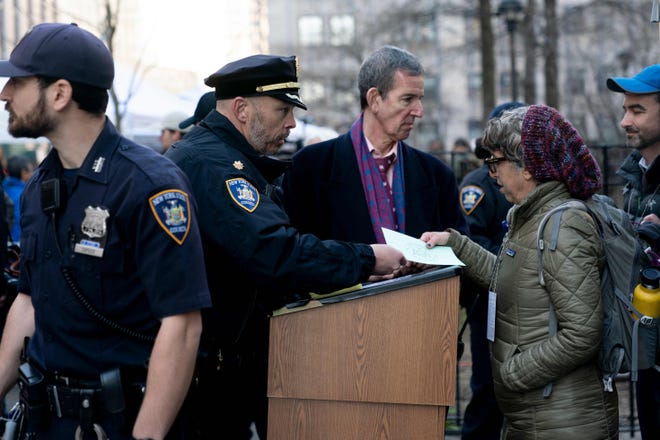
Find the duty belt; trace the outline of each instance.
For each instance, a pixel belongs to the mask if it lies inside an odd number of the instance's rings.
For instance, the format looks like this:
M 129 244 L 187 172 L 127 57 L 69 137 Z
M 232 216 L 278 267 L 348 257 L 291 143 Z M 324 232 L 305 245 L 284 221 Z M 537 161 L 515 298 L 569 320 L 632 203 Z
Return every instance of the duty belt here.
M 126 391 L 130 400 L 137 396 L 141 396 L 144 390 L 144 382 L 140 382 L 137 378 L 137 373 L 145 370 L 134 370 L 126 368 L 125 380 L 123 381 L 118 368 L 104 372 L 100 376 L 100 380 L 88 380 L 56 375 L 52 376 L 46 385 L 47 395 L 51 413 L 59 418 L 66 417 L 78 418 L 80 422 L 75 434 L 75 440 L 82 439 L 86 433 L 94 433 L 98 440 L 108 439 L 102 427 L 95 422 L 100 413 L 105 412 L 116 414 L 125 410 Z
M 106 434 L 101 426 L 94 422 L 94 414 L 103 407 L 102 396 L 102 389 L 100 386 L 94 387 L 92 382 L 79 380 L 75 380 L 68 378 L 56 377 L 54 381 L 46 385 L 46 389 L 51 413 L 60 418 L 65 417 L 78 418 L 80 423 L 75 432 L 74 440 L 82 440 L 86 432 L 90 433 L 93 432 L 96 436 L 97 440 L 107 440 Z
M 52 413 L 58 417 L 77 417 L 81 414 L 81 410 L 93 410 L 101 405 L 100 397 L 101 395 L 101 388 L 79 388 L 59 385 L 57 384 L 48 384 L 47 389 L 48 399 Z

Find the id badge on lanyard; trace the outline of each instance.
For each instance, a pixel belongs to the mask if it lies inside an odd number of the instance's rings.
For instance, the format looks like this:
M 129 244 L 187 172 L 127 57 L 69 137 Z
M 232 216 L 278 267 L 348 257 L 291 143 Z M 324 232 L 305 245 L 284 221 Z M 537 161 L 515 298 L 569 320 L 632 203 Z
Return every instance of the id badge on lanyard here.
M 497 294 L 493 291 L 488 291 L 488 304 L 487 327 L 487 339 L 492 342 L 494 342 L 495 328 L 496 306 L 496 300 Z

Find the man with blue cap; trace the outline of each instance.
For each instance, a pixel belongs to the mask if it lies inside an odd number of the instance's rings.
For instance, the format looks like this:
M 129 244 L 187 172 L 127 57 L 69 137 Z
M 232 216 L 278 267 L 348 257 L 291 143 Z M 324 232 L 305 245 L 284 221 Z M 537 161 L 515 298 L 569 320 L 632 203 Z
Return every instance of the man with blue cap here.
M 200 309 L 211 306 L 193 200 L 186 175 L 159 153 L 122 137 L 104 114 L 114 77 L 113 57 L 100 39 L 74 24 L 45 23 L 34 26 L 19 42 L 8 59 L 0 62 L 0 76 L 10 77 L 0 94 L 9 115 L 9 132 L 16 137 L 47 137 L 53 147 L 25 186 L 21 201 L 21 270 L 17 296 L 8 315 L 0 349 L 0 398 L 19 382 L 22 405 L 17 412 L 25 411 L 23 438 L 56 439 L 111 439 L 115 440 L 183 438 L 184 428 L 176 419 L 191 384 L 201 331 Z
M 281 205 L 278 182 L 289 163 L 272 158 L 282 146 L 295 124 L 293 108 L 307 109 L 299 95 L 298 64 L 296 56 L 254 55 L 227 64 L 204 80 L 207 85 L 215 89 L 216 107 L 180 141 L 172 145 L 166 154 L 189 176 L 199 207 L 200 226 L 206 255 L 207 275 L 215 307 L 203 313 L 202 357 L 199 364 L 198 408 L 195 412 L 199 419 L 198 434 L 204 439 L 251 439 L 250 424 L 255 422 L 260 440 L 267 436 L 267 377 L 269 314 L 288 303 L 309 298 L 309 292 L 329 292 L 365 281 L 373 275 L 392 276 L 399 274 L 406 262 L 402 253 L 384 244 L 370 245 L 320 239 L 310 234 L 301 234 L 291 224 Z
M 612 91 L 623 94 L 623 105 L 624 115 L 620 123 L 626 134 L 626 145 L 633 149 L 616 173 L 625 180 L 624 193 L 624 208 L 629 214 L 637 227 L 644 248 L 651 250 L 653 261 L 645 264 L 658 264 L 657 256 L 660 250 L 660 161 L 657 157 L 660 153 L 660 63 L 646 67 L 633 77 L 614 77 L 607 79 L 607 87 Z M 640 430 L 643 440 L 660 438 L 660 356 L 656 353 L 656 367 L 639 371 L 636 393 Z

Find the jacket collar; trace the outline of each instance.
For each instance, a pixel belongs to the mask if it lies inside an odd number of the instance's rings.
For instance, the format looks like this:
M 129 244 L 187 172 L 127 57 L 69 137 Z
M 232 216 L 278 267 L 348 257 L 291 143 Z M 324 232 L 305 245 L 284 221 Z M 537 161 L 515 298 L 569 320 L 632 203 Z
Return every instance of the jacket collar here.
M 567 187 L 563 182 L 557 181 L 540 182 L 520 204 L 515 204 L 509 211 L 507 217 L 507 222 L 510 229 L 515 229 L 517 224 L 521 224 L 526 222 L 535 215 L 541 215 L 553 207 L 558 205 L 571 197 Z
M 644 173 L 640 167 L 639 163 L 642 157 L 640 152 L 634 149 L 626 158 L 621 166 L 615 173 L 620 176 L 635 187 L 641 187 L 642 179 Z M 645 174 L 647 187 L 654 188 L 660 184 L 660 156 L 658 156 L 649 166 Z
M 120 143 L 121 137 L 112 122 L 106 117 L 104 128 L 99 135 L 87 155 L 82 165 L 77 171 L 78 176 L 102 183 L 107 183 L 109 174 L 109 160 L 117 149 Z M 52 149 L 44 160 L 43 167 L 47 174 L 53 173 L 58 177 L 61 175 L 63 168 L 56 150 Z
M 271 183 L 285 172 L 291 164 L 291 160 L 279 160 L 262 154 L 256 151 L 247 141 L 244 137 L 225 116 L 214 110 L 208 114 L 200 124 L 210 130 L 217 136 L 225 141 L 228 147 L 238 151 L 242 154 L 257 168 L 267 181 Z

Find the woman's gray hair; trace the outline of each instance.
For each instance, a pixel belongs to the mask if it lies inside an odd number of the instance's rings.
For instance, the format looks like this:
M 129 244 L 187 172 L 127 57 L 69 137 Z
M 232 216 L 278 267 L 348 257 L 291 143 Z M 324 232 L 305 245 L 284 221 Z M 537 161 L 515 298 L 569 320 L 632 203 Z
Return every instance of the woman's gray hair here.
M 482 147 L 489 151 L 491 154 L 495 151 L 500 151 L 506 159 L 522 167 L 522 153 L 521 140 L 522 122 L 530 106 L 524 106 L 503 112 L 501 116 L 489 120 L 483 134 L 482 143 Z
M 392 88 L 396 72 L 400 70 L 412 76 L 424 76 L 424 70 L 418 59 L 411 53 L 403 49 L 393 46 L 388 45 L 381 48 L 369 55 L 360 68 L 358 76 L 358 85 L 360 96 L 361 109 L 365 109 L 368 105 L 366 96 L 369 89 L 375 87 L 384 98 Z

